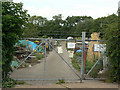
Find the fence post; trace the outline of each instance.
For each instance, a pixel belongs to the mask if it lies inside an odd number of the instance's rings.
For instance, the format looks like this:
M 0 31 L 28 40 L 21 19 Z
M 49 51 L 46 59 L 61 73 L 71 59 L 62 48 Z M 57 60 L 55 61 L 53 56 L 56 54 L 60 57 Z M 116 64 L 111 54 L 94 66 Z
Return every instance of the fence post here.
M 85 32 L 82 32 L 82 54 L 81 67 L 81 83 L 84 78 L 84 66 L 85 54 Z

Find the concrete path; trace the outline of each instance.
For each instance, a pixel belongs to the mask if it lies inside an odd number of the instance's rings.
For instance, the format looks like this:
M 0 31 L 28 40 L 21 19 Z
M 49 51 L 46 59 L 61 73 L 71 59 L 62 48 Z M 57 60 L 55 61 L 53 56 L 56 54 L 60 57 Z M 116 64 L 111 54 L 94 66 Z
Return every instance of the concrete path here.
M 16 85 L 15 89 L 16 88 L 118 88 L 118 84 L 116 83 L 104 83 L 103 81 L 93 80 L 84 80 L 83 83 L 75 82 L 77 83 L 72 83 L 58 84 L 43 84 L 29 85 Z

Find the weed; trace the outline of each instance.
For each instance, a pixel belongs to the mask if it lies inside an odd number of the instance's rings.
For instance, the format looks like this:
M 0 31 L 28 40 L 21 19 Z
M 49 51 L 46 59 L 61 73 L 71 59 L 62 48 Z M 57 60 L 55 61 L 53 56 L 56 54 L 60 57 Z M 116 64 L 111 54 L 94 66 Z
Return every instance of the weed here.
M 36 54 L 37 61 L 38 60 L 39 60 L 43 58 L 44 56 L 41 54 Z
M 26 82 L 22 80 L 20 81 L 16 81 L 16 84 L 20 85 L 21 84 L 26 84 Z
M 65 80 L 63 79 L 62 79 L 58 80 L 59 81 L 55 84 L 60 84 L 65 83 Z

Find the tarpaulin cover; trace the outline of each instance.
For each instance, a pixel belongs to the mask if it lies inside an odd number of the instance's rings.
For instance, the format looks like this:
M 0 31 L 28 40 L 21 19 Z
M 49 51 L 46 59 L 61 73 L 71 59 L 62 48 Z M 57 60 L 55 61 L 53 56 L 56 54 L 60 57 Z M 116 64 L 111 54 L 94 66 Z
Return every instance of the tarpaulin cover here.
M 20 46 L 21 45 L 26 46 L 26 48 L 30 49 L 32 51 L 43 52 L 42 47 L 43 46 L 40 46 L 33 42 L 32 41 L 24 40 L 19 40 L 19 42 L 14 45 L 16 46 Z M 38 48 L 37 49 L 38 46 L 40 47 Z
M 82 50 L 80 49 L 75 52 L 82 52 Z

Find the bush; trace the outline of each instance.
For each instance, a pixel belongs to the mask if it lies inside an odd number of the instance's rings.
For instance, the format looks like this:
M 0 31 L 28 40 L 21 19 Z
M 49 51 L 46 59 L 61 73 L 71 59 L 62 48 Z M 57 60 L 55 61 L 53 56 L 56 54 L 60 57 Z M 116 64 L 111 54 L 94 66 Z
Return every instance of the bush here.
M 2 80 L 2 87 L 5 88 L 11 88 L 15 86 L 16 82 L 16 81 L 10 78 L 6 78 Z

